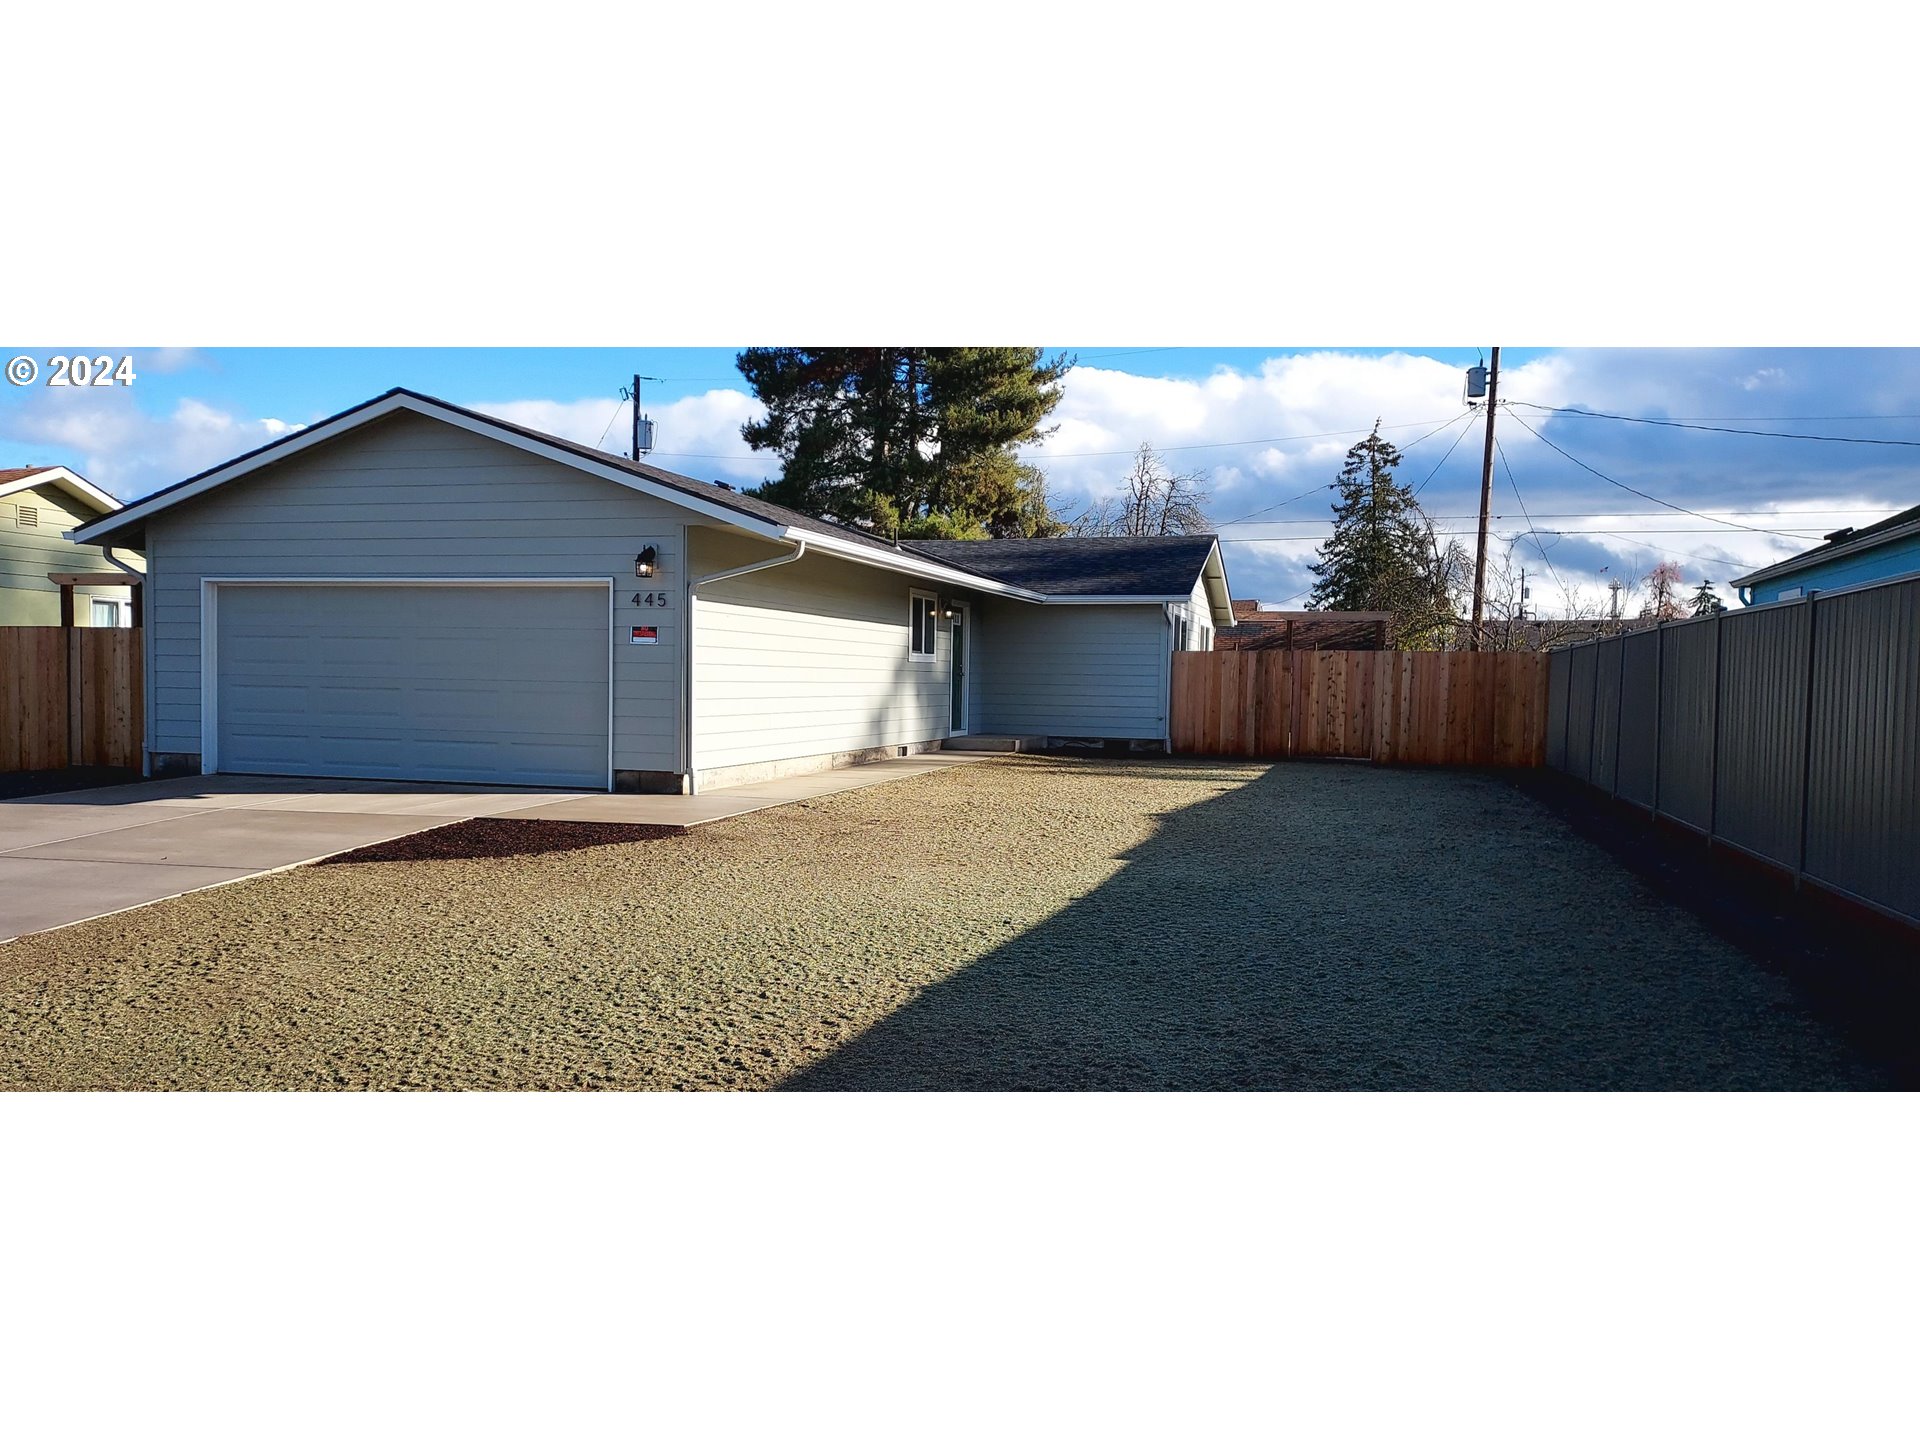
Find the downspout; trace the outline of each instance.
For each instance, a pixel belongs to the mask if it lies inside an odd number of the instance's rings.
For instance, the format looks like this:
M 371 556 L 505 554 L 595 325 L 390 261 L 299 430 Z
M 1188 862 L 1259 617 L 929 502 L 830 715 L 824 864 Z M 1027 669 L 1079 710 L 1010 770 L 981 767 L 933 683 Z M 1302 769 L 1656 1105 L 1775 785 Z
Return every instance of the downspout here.
M 795 536 L 793 549 L 789 552 L 752 563 L 688 579 L 685 631 L 685 708 L 682 720 L 685 762 L 689 795 L 698 793 L 694 738 L 694 650 L 696 639 L 697 592 L 701 586 L 796 562 L 807 552 L 807 541 Z
M 1162 729 L 1163 750 L 1168 755 L 1172 755 L 1171 738 L 1171 716 L 1172 702 L 1171 689 L 1173 645 L 1177 630 L 1173 605 L 1169 603 L 1163 603 L 1163 616 L 1168 628 L 1168 641 L 1164 647 L 1162 664 L 1163 672 L 1162 697 L 1163 710 Z

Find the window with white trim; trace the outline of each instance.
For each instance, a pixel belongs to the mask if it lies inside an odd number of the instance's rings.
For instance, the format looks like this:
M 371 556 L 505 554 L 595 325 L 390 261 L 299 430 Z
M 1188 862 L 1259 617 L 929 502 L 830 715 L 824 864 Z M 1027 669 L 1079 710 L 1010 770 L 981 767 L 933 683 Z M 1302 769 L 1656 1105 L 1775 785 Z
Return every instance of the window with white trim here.
M 122 604 L 119 600 L 95 598 L 91 601 L 92 625 L 101 628 L 120 628 L 122 624 Z
M 938 609 L 937 596 L 927 592 L 915 590 L 910 592 L 910 641 L 909 658 L 918 661 L 931 661 L 935 659 Z

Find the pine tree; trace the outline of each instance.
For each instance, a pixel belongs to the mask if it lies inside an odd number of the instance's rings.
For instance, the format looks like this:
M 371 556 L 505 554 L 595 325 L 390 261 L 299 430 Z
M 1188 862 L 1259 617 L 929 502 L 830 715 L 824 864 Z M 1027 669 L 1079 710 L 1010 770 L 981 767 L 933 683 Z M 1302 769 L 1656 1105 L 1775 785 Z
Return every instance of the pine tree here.
M 1394 478 L 1401 454 L 1381 437 L 1377 425 L 1371 435 L 1349 449 L 1337 482 L 1333 535 L 1320 546 L 1310 604 L 1318 609 L 1387 611 L 1394 615 L 1396 642 L 1401 648 L 1425 648 L 1442 643 L 1453 620 L 1455 588 L 1460 580 L 1462 553 L 1456 542 L 1442 547 L 1409 488 Z
M 780 454 L 783 474 L 751 493 L 798 510 L 893 537 L 938 536 L 960 538 L 1061 533 L 1046 501 L 1044 475 L 1018 458 L 1015 447 L 1043 436 L 1042 424 L 1060 400 L 1060 380 L 1073 362 L 1065 358 L 1045 363 L 1037 347 L 869 348 L 755 347 L 740 352 L 737 365 L 768 413 L 741 429 L 750 446 Z
M 1703 580 L 1697 588 L 1689 603 L 1693 616 L 1700 617 L 1715 615 L 1724 612 L 1726 607 L 1716 594 L 1711 583 Z

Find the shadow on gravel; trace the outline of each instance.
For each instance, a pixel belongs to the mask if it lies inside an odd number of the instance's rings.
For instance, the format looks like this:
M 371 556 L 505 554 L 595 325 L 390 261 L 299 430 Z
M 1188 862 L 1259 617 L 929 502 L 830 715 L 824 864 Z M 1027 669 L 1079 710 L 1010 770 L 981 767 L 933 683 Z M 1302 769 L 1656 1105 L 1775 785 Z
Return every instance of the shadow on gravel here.
M 787 1082 L 789 1089 L 1879 1089 L 1888 1077 L 1802 1008 L 1791 987 L 1646 887 L 1535 801 L 1485 774 L 1292 763 L 1166 815 L 1112 879 L 913 1000 Z
M 1811 1012 L 1835 1025 L 1901 1089 L 1920 1088 L 1920 931 L 1809 886 L 1796 893 L 1789 874 L 1721 846 L 1709 847 L 1700 835 L 1653 819 L 1645 812 L 1553 771 L 1514 772 L 1502 778 L 1564 819 L 1576 834 L 1600 847 L 1649 886 L 1789 982 Z
M 322 865 L 392 864 L 439 860 L 504 858 L 586 850 L 597 847 L 670 838 L 684 833 L 675 827 L 556 821 L 533 821 L 480 818 L 431 829 L 341 854 L 318 862 Z

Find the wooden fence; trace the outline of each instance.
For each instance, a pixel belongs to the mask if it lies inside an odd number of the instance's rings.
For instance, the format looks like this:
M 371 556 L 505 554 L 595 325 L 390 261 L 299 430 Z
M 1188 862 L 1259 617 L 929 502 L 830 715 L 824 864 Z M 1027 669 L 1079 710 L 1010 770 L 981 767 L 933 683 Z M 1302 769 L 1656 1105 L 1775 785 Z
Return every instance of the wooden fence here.
M 141 630 L 102 628 L 0 627 L 0 772 L 91 766 L 139 767 L 144 729 Z
M 1354 757 L 1390 764 L 1435 764 L 1526 767 L 1545 763 L 1548 662 L 1545 654 L 1366 651 L 1273 651 L 1177 652 L 1173 657 L 1170 733 L 1175 753 L 1265 758 Z

